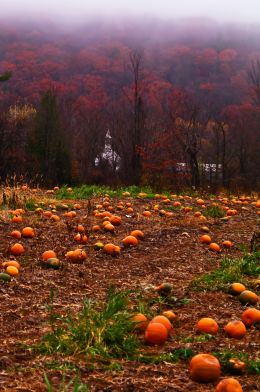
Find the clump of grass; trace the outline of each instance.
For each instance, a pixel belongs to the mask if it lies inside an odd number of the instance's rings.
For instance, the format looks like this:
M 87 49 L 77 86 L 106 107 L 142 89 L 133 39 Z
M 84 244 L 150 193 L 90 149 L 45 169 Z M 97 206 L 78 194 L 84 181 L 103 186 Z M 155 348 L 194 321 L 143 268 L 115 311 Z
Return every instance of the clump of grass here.
M 216 336 L 209 334 L 205 334 L 207 333 L 196 336 L 188 336 L 182 339 L 182 342 L 186 343 L 201 342 L 205 342 L 209 341 L 216 338 L 214 337 Z
M 180 348 L 168 353 L 163 353 L 159 355 L 153 355 L 155 356 L 149 355 L 142 355 L 138 357 L 138 360 L 145 363 L 150 364 L 159 364 L 165 362 L 170 362 L 174 363 L 183 360 L 183 361 L 187 361 L 195 355 L 194 351 L 190 348 Z
M 69 382 L 66 383 L 65 378 L 66 380 L 66 375 L 64 376 L 63 377 L 59 386 L 58 389 L 53 389 L 51 383 L 46 374 L 44 374 L 44 380 L 47 390 L 47 392 L 52 392 L 56 391 L 57 392 L 70 392 L 68 391 L 77 392 L 88 392 L 89 390 L 87 385 L 79 382 L 77 378 L 77 377 L 72 378 Z
M 193 281 L 192 284 L 193 289 L 200 291 L 204 290 L 208 290 L 213 291 L 221 289 L 221 290 L 226 289 L 229 284 L 236 282 L 246 283 L 246 276 L 258 276 L 260 273 L 260 252 L 253 252 L 255 253 L 245 255 L 241 258 L 237 259 L 233 259 L 225 258 L 221 261 L 220 267 L 208 274 L 203 275 Z
M 51 354 L 57 352 L 67 355 L 85 354 L 89 358 L 101 357 L 105 358 L 132 357 L 137 351 L 139 344 L 137 337 L 132 333 L 134 325 L 128 307 L 129 300 L 127 292 L 121 292 L 117 293 L 110 291 L 108 295 L 108 300 L 101 310 L 97 310 L 97 305 L 88 299 L 84 301 L 82 310 L 76 315 L 68 314 L 62 316 L 51 313 L 50 321 L 52 332 L 44 336 L 41 341 L 35 348 L 36 351 L 45 354 Z
M 225 216 L 226 214 L 224 210 L 218 206 L 213 206 L 206 208 L 204 211 L 204 215 L 208 217 L 217 218 L 221 218 Z
M 250 374 L 255 374 L 259 375 L 260 373 L 260 359 L 253 359 L 249 357 L 247 353 L 234 351 L 235 350 L 225 350 L 221 351 L 213 352 L 212 354 L 218 358 L 222 368 L 225 372 L 229 372 L 232 371 L 232 366 L 229 361 L 235 358 L 245 363 L 246 365 L 247 372 Z

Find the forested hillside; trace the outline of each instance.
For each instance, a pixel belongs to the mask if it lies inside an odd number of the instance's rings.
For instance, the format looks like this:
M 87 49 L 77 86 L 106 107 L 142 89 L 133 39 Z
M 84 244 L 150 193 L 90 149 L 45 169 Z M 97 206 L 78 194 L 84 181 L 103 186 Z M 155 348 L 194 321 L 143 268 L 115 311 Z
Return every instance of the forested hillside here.
M 256 26 L 225 25 L 206 19 L 179 20 L 166 22 L 158 19 L 141 18 L 136 20 L 94 21 L 68 28 L 45 22 L 32 22 L 2 21 L 0 25 L 0 75 L 11 71 L 11 79 L 0 82 L 0 175 L 2 179 L 13 174 L 43 176 L 45 185 L 89 182 L 114 184 L 147 183 L 160 187 L 207 186 L 214 188 L 224 187 L 259 188 L 260 138 L 260 31 Z

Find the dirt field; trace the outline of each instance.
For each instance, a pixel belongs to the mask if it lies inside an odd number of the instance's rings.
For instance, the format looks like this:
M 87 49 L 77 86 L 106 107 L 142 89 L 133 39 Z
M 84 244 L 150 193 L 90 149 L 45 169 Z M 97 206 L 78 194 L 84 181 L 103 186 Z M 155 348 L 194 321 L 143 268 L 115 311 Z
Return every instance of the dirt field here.
M 181 199 L 182 206 L 192 206 L 193 211 L 186 213 L 181 209 L 172 209 L 173 216 L 160 215 L 153 207 L 157 204 L 165 210 L 174 203 L 163 205 L 160 199 L 120 198 L 125 203 L 122 210 L 117 210 L 118 198 L 112 198 L 110 202 L 116 214 L 122 217 L 122 224 L 115 229 L 115 233 L 93 232 L 92 226 L 103 222 L 94 215 L 86 201 L 77 201 L 81 206 L 74 218 L 64 217 L 64 210 L 57 210 L 56 214 L 62 219 L 56 222 L 34 211 L 27 211 L 23 216 L 23 223 L 13 223 L 7 211 L 2 212 L 0 223 L 0 256 L 2 261 L 10 259 L 10 245 L 17 241 L 10 236 L 12 230 L 30 226 L 35 229 L 35 238 L 19 240 L 25 246 L 25 254 L 16 258 L 21 264 L 21 273 L 10 282 L 0 282 L 0 326 L 0 391 L 28 391 L 38 392 L 47 390 L 42 376 L 46 373 L 53 386 L 53 391 L 58 391 L 61 377 L 65 372 L 68 380 L 75 375 L 75 370 L 65 369 L 62 364 L 73 364 L 78 371 L 80 380 L 88 385 L 90 391 L 194 391 L 213 392 L 216 384 L 200 384 L 192 381 L 189 377 L 188 361 L 181 360 L 175 363 L 165 362 L 157 364 L 150 364 L 122 359 L 112 361 L 114 365 L 110 366 L 109 361 L 98 361 L 91 365 L 82 357 L 65 357 L 58 353 L 51 356 L 43 356 L 25 348 L 21 344 L 33 345 L 49 330 L 49 314 L 50 292 L 54 295 L 53 306 L 57 312 L 76 311 L 81 307 L 83 298 L 89 298 L 104 301 L 109 287 L 113 285 L 120 290 L 149 290 L 163 282 L 170 282 L 173 286 L 174 303 L 170 304 L 178 319 L 172 335 L 161 348 L 142 345 L 141 351 L 148 354 L 168 353 L 179 348 L 191 348 L 196 353 L 232 350 L 246 353 L 259 362 L 260 330 L 252 326 L 242 340 L 228 338 L 222 329 L 231 318 L 240 318 L 244 308 L 236 298 L 223 291 L 196 291 L 191 288 L 191 282 L 197 277 L 217 268 L 224 256 L 235 258 L 242 256 L 241 244 L 249 249 L 251 237 L 256 225 L 257 216 L 255 204 L 233 204 L 229 201 L 227 206 L 237 209 L 238 213 L 227 221 L 209 217 L 205 223 L 194 217 L 194 211 L 204 211 L 196 203 L 196 199 Z M 113 257 L 94 250 L 92 245 L 98 241 L 111 242 L 120 245 L 123 238 L 135 229 L 141 229 L 146 237 L 134 248 L 122 249 L 119 256 Z M 74 264 L 65 259 L 66 251 L 79 247 L 73 238 L 78 223 L 82 223 L 86 229 L 89 243 L 80 246 L 87 252 L 87 259 L 81 264 Z M 191 337 L 197 337 L 196 324 L 201 317 L 214 317 L 220 326 L 218 334 L 213 339 L 187 339 Z M 207 225 L 213 240 L 221 245 L 224 240 L 231 240 L 235 245 L 218 253 L 208 251 L 208 246 L 200 243 L 201 225 Z M 57 270 L 43 268 L 40 258 L 42 253 L 49 249 L 55 250 L 59 259 L 63 261 L 63 267 Z M 260 391 L 260 375 L 247 373 L 236 376 L 246 392 Z M 133 213 L 126 212 L 125 202 L 133 203 Z M 141 214 L 148 207 L 152 212 L 152 217 L 145 217 Z M 92 201 L 92 207 L 103 202 L 102 197 Z M 215 201 L 205 200 L 206 207 Z M 229 375 L 222 373 L 221 378 Z M 44 209 L 52 210 L 48 205 Z M 214 200 L 221 206 L 221 201 Z M 163 304 L 164 309 L 170 308 Z

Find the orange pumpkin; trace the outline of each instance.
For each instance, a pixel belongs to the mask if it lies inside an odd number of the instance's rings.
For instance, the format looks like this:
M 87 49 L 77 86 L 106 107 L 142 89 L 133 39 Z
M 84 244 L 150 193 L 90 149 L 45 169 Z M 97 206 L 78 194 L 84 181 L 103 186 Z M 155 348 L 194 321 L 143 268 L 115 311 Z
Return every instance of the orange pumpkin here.
M 122 242 L 125 247 L 134 246 L 138 245 L 138 239 L 135 237 L 131 235 L 130 236 L 126 236 L 122 241 Z
M 107 243 L 109 244 L 104 245 L 103 250 L 105 253 L 111 255 L 111 256 L 115 256 L 119 254 L 120 252 L 120 247 L 115 245 L 111 243 Z
M 134 230 L 131 232 L 131 236 L 133 236 L 137 238 L 137 239 L 141 239 L 141 241 L 144 237 L 144 233 L 140 230 Z
M 85 231 L 85 229 L 83 225 L 82 224 L 78 224 L 76 228 L 76 231 L 79 233 L 84 233 Z
M 87 257 L 87 255 L 85 251 L 83 249 L 79 248 L 72 251 L 70 251 L 66 253 L 65 257 L 69 260 L 75 263 L 80 263 L 84 261 Z
M 152 215 L 150 211 L 146 210 L 144 211 L 143 212 L 143 216 L 148 217 L 150 217 Z
M 111 224 L 115 226 L 119 226 L 122 222 L 122 221 L 121 217 L 117 216 L 118 215 L 113 215 L 110 219 Z
M 226 378 L 219 382 L 217 386 L 216 387 L 215 392 L 243 392 L 242 386 L 241 385 L 236 379 L 232 378 Z
M 145 331 L 147 327 L 149 322 L 148 321 L 147 317 L 141 313 L 139 313 L 134 316 L 133 316 L 132 320 L 135 324 L 135 325 L 134 329 L 138 331 Z
M 241 292 L 239 296 L 239 298 L 240 302 L 244 305 L 255 305 L 259 300 L 259 298 L 257 294 L 249 290 L 244 290 L 246 291 Z
M 6 273 L 10 275 L 11 276 L 18 276 L 19 274 L 19 269 L 14 266 L 10 265 L 8 267 L 7 265 L 6 272 Z
M 13 230 L 10 234 L 13 238 L 20 239 L 22 235 L 20 231 L 18 230 Z
M 107 223 L 104 227 L 105 231 L 114 232 L 115 228 L 115 226 L 110 223 Z
M 203 383 L 212 382 L 216 381 L 220 376 L 220 372 L 221 370 L 220 364 L 217 358 L 212 355 L 201 353 L 203 354 L 198 354 L 194 356 L 191 360 L 190 365 L 190 376 L 192 380 Z
M 210 334 L 215 334 L 217 333 L 219 328 L 217 323 L 214 319 L 210 318 L 201 318 L 198 322 L 196 327 L 198 331 Z
M 216 243 L 210 243 L 209 248 L 210 250 L 215 252 L 219 252 L 221 251 L 220 246 Z
M 205 234 L 206 235 L 202 235 L 200 238 L 200 242 L 202 243 L 209 244 L 211 243 L 211 238 L 210 236 Z
M 12 222 L 17 223 L 19 223 L 23 221 L 23 220 L 22 216 L 18 215 L 16 215 L 12 218 Z
M 30 227 L 26 227 L 22 229 L 22 236 L 28 238 L 33 238 L 35 235 L 34 230 Z
M 226 333 L 229 337 L 237 339 L 241 339 L 245 336 L 246 332 L 246 328 L 243 322 L 239 320 L 231 320 L 224 328 L 224 329 Z
M 15 260 L 9 260 L 11 261 L 7 261 L 2 264 L 4 268 L 7 268 L 9 266 L 13 266 L 17 268 L 19 271 L 21 267 L 19 263 Z
M 233 295 L 241 295 L 239 294 L 246 290 L 246 288 L 243 284 L 235 282 L 236 283 L 232 283 L 229 288 L 229 293 Z
M 231 241 L 227 240 L 225 240 L 224 242 L 223 240 L 222 246 L 226 248 L 230 248 L 233 247 L 233 243 Z
M 18 243 L 15 243 L 15 244 L 11 246 L 10 251 L 13 255 L 17 256 L 22 255 L 25 251 L 25 250 L 22 244 Z
M 247 308 L 243 313 L 241 318 L 246 327 L 249 327 L 256 323 L 260 323 L 260 310 L 259 310 L 255 308 Z
M 175 313 L 173 311 L 169 310 L 168 311 L 164 311 L 163 310 L 162 315 L 166 317 L 171 321 L 175 320 L 177 317 Z
M 168 332 L 169 333 L 173 328 L 171 323 L 168 318 L 162 315 L 158 315 L 160 316 L 155 316 L 151 321 L 150 323 L 159 323 L 163 324 L 166 328 Z
M 150 322 L 147 327 L 145 332 L 145 336 L 144 338 L 146 343 L 150 345 L 160 345 L 164 344 L 168 337 L 168 333 L 167 329 L 163 324 L 159 323 L 152 323 Z
M 57 257 L 56 253 L 52 250 L 48 250 L 44 252 L 43 252 L 41 256 L 41 258 L 43 261 L 47 261 L 50 258 L 57 258 Z

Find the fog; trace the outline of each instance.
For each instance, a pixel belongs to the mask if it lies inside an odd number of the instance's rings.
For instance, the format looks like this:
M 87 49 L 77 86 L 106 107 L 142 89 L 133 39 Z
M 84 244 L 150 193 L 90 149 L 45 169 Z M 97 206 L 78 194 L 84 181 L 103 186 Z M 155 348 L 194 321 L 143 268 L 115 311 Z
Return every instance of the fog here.
M 213 18 L 219 21 L 228 22 L 243 22 L 247 24 L 255 24 L 260 23 L 260 0 L 183 0 L 179 1 L 173 0 L 94 0 L 95 1 L 85 0 L 9 0 L 1 2 L 1 17 L 17 17 L 28 18 L 40 17 L 44 18 L 48 17 L 57 19 L 61 22 L 67 22 L 80 21 L 99 16 L 105 17 L 120 16 L 154 16 L 166 19 L 201 17 Z

